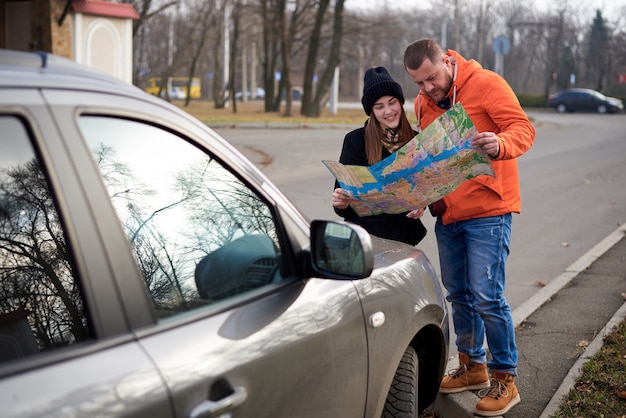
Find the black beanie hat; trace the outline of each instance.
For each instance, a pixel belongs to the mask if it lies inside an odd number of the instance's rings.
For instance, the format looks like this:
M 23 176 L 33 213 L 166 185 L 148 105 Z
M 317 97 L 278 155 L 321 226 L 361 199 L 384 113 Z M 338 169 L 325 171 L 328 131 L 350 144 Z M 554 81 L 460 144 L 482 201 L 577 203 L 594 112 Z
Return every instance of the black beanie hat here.
M 405 100 L 400 84 L 393 79 L 385 67 L 379 66 L 381 67 L 371 68 L 366 71 L 364 78 L 364 84 L 363 95 L 361 101 L 366 114 L 370 115 L 374 104 L 380 97 L 387 96 L 393 96 L 399 99 L 402 104 L 404 104 Z

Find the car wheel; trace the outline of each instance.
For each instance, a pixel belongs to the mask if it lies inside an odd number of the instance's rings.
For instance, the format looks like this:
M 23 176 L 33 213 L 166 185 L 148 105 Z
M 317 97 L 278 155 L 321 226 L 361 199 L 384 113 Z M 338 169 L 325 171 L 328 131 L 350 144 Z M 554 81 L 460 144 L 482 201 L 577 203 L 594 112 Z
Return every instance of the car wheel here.
M 599 112 L 597 113 L 603 114 L 607 113 L 608 109 L 606 105 L 602 104 L 600 106 L 599 104 L 597 111 Z
M 566 105 L 564 104 L 558 104 L 556 107 L 557 112 L 561 113 L 565 113 L 568 110 Z
M 414 418 L 418 417 L 418 359 L 417 354 L 413 348 L 409 346 L 406 350 L 397 369 L 385 403 L 382 418 Z

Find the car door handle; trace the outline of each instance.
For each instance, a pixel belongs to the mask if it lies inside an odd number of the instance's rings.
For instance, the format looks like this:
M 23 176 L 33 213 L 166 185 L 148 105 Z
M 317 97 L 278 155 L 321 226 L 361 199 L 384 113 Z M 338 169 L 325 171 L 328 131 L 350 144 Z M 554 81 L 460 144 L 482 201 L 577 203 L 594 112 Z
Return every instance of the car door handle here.
M 223 417 L 225 418 L 230 417 L 230 411 L 231 411 L 245 402 L 247 398 L 247 390 L 243 387 L 234 387 L 228 395 L 218 400 L 206 400 L 195 406 L 191 411 L 189 415 L 190 418 L 212 418 Z

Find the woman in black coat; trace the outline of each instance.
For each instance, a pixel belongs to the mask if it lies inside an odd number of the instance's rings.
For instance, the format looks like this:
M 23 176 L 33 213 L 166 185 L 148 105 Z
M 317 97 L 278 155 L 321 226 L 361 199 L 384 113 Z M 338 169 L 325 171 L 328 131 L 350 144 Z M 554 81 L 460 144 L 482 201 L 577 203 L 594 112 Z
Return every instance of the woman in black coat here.
M 384 67 L 369 68 L 365 75 L 362 102 L 365 112 L 369 117 L 364 126 L 348 133 L 345 137 L 339 162 L 345 165 L 370 166 L 389 156 L 411 140 L 417 134 L 410 125 L 404 110 L 404 96 L 400 85 L 395 81 Z M 424 214 L 423 208 L 400 214 L 382 214 L 360 217 L 350 206 L 350 194 L 336 183 L 332 196 L 332 202 L 335 212 L 345 220 L 362 226 L 371 234 L 379 237 L 404 242 L 414 246 L 426 236 L 426 229 L 419 218 Z

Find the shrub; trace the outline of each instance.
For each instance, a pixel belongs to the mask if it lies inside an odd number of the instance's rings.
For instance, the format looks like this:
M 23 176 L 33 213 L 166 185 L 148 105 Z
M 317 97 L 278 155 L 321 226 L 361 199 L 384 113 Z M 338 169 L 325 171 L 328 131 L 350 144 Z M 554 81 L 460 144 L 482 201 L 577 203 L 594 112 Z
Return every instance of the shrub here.
M 520 103 L 524 108 L 529 107 L 547 107 L 547 98 L 543 95 L 518 94 L 517 96 Z

